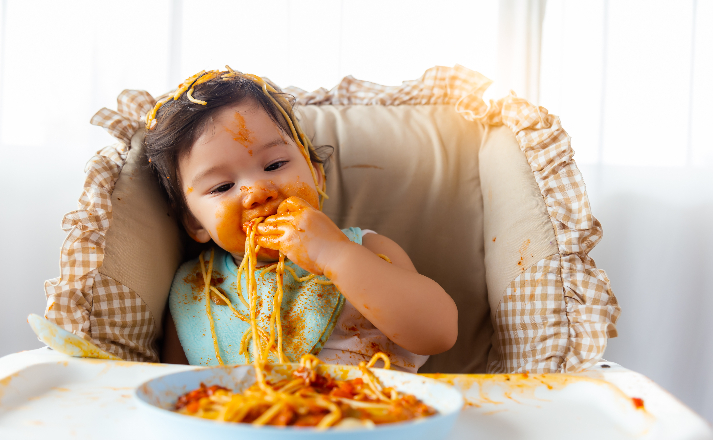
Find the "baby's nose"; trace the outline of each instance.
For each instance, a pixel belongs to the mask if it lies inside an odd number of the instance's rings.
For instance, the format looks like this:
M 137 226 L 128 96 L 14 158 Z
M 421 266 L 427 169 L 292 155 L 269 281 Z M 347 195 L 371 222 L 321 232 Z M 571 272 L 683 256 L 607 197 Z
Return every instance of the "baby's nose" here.
M 247 193 L 243 200 L 243 206 L 247 209 L 254 209 L 273 200 L 278 196 L 276 188 L 269 184 L 255 184 Z

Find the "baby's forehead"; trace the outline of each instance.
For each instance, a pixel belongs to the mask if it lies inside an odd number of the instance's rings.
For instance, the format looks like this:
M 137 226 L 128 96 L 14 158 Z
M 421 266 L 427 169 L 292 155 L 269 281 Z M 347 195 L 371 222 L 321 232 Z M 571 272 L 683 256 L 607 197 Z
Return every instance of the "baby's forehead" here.
M 260 128 L 253 124 L 256 116 L 260 119 L 270 119 L 266 111 L 257 103 L 247 101 L 228 105 L 222 107 L 203 119 L 200 124 L 196 129 L 197 134 L 195 138 L 194 144 L 205 142 L 209 139 L 213 138 L 220 130 L 231 129 L 237 126 L 246 124 L 245 117 L 248 119 L 247 123 L 251 125 L 253 130 Z
M 236 127 L 244 129 L 246 124 L 251 131 L 258 132 L 262 130 L 269 130 L 271 133 L 275 128 L 280 129 L 279 125 L 274 121 L 260 103 L 250 100 L 246 100 L 241 102 L 224 106 L 208 117 L 204 120 L 202 129 L 200 134 L 197 138 L 210 133 L 211 126 L 220 126 L 231 129 Z

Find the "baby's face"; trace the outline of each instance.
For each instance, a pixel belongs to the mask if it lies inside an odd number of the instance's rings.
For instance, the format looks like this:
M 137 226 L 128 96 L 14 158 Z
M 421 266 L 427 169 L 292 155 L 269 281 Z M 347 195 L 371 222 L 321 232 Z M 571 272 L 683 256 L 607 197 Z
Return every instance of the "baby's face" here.
M 291 137 L 283 133 L 261 106 L 251 101 L 221 109 L 206 125 L 202 135 L 195 142 L 190 153 L 179 158 L 179 169 L 182 186 L 190 212 L 185 222 L 188 233 L 198 242 L 207 242 L 212 238 L 219 246 L 237 257 L 242 257 L 244 253 L 246 224 L 257 217 L 265 217 L 275 214 L 280 203 L 290 196 L 298 196 L 318 209 L 319 197 L 308 164 Z M 262 261 L 277 259 L 277 251 L 261 250 L 257 257 Z

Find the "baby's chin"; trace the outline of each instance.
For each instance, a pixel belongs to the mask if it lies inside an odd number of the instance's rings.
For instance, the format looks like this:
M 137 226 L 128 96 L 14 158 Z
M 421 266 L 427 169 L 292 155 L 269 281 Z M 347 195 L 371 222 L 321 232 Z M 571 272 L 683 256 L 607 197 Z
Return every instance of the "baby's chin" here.
M 258 262 L 275 262 L 279 260 L 279 251 L 271 249 L 261 248 L 257 254 L 257 258 Z

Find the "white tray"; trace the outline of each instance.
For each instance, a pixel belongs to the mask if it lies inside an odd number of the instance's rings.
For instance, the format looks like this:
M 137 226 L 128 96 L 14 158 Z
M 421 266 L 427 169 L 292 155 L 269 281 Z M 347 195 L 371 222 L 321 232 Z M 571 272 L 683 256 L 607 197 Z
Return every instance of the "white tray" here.
M 607 361 L 610 368 L 602 368 L 601 363 L 587 372 L 573 375 L 434 375 L 440 379 L 451 383 L 461 390 L 469 403 L 463 411 L 452 434 L 451 439 L 599 439 L 713 439 L 711 426 L 672 396 L 645 377 Z M 183 438 L 169 426 L 155 426 L 137 407 L 133 394 L 134 388 L 146 380 L 166 374 L 196 367 L 72 358 L 46 348 L 14 354 L 0 358 L 0 439 L 90 439 Z M 630 397 L 643 398 L 644 408 L 636 408 Z

